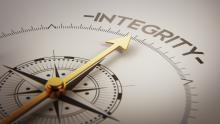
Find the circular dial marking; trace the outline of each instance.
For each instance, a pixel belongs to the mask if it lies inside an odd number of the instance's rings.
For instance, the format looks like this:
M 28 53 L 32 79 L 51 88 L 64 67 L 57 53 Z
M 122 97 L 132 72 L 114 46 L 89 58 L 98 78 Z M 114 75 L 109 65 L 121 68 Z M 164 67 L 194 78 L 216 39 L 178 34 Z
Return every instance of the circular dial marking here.
M 178 112 L 182 118 L 178 118 L 178 121 L 176 118 L 175 122 L 184 124 L 188 122 L 189 118 L 193 118 L 192 114 L 192 105 L 198 103 L 193 101 L 191 99 L 197 96 L 190 92 L 195 88 L 192 86 L 192 81 L 187 79 L 188 74 L 185 69 L 184 67 L 179 66 L 180 64 L 176 58 L 172 56 L 167 56 L 167 52 L 163 52 L 160 46 L 158 50 L 158 46 L 154 44 L 151 44 L 151 42 L 148 43 L 147 40 L 145 40 L 138 38 L 140 36 L 136 36 L 131 38 L 138 43 L 138 48 L 142 49 L 143 48 L 147 49 L 149 48 L 158 54 L 174 67 L 174 68 L 179 76 L 180 80 L 175 82 L 180 84 L 178 85 L 182 85 L 182 84 L 178 82 L 184 81 L 183 85 L 183 94 L 185 91 L 185 95 L 184 93 L 186 99 L 182 98 L 182 95 L 180 98 L 185 102 L 180 101 L 180 105 L 182 106 L 177 108 L 179 108 L 185 109 L 183 110 L 179 110 L 182 112 Z M 108 36 L 117 35 L 123 36 L 128 33 L 124 31 L 124 33 L 119 30 L 113 30 L 110 28 L 103 28 L 99 26 L 95 27 L 91 25 L 86 26 L 82 25 L 83 24 L 74 26 L 68 25 L 64 26 L 63 24 L 61 25 L 55 26 L 55 25 L 51 27 L 47 26 L 42 26 L 38 28 L 35 29 L 37 30 L 30 30 L 33 31 L 39 31 L 39 32 L 47 30 L 50 35 L 49 31 L 51 34 L 55 33 L 56 35 L 57 31 L 61 33 L 59 29 L 67 31 L 66 33 L 68 34 L 68 32 L 77 31 L 75 37 L 81 32 L 85 33 L 85 31 L 88 35 L 93 32 L 98 34 L 98 32 L 104 36 Z M 145 95 L 144 96 L 145 92 L 142 93 L 142 96 L 139 91 L 138 93 L 139 95 L 146 99 L 147 99 L 147 94 Z M 156 80 L 154 83 L 156 84 L 160 82 L 161 84 L 162 82 Z M 177 103 L 170 105 L 169 106 L 177 107 L 174 105 Z M 159 113 L 163 112 L 163 108 L 160 108 L 162 112 L 157 112 Z M 145 62 L 150 61 L 147 59 L 141 58 L 147 61 Z M 144 73 L 148 75 L 148 79 L 150 71 L 149 73 Z M 138 84 L 138 86 L 144 85 L 142 84 Z M 136 82 L 133 84 L 139 83 L 141 82 Z M 141 119 L 138 121 L 142 122 L 143 118 L 141 121 Z M 172 72 L 171 69 L 170 71 L 166 71 L 168 72 Z M 153 65 L 149 65 L 153 67 L 155 66 Z M 139 69 L 143 71 L 143 68 Z M 158 74 L 161 76 L 164 74 Z M 172 88 L 171 91 L 176 88 Z M 153 113 L 151 114 L 154 114 L 154 112 L 152 109 Z M 146 103 L 148 105 L 149 103 L 150 102 Z M 174 110 L 178 110 L 176 109 L 171 109 Z M 87 41 L 89 40 L 85 40 L 83 41 Z M 116 71 L 120 74 L 120 72 Z M 145 108 L 149 108 L 147 107 L 145 106 Z M 150 114 L 149 112 L 146 114 Z M 153 63 L 156 65 L 158 64 Z M 170 87 L 170 84 L 166 84 L 169 85 Z M 96 41 L 98 41 L 97 38 Z M 149 95 L 148 98 L 150 98 Z M 123 104 L 122 109 L 124 105 Z M 71 29 L 73 30 L 68 30 Z M 142 59 L 137 59 L 140 60 Z M 144 66 L 147 64 L 143 65 Z M 146 89 L 141 89 L 144 90 Z M 183 102 L 183 107 L 182 105 Z
M 102 65 L 98 65 L 95 69 L 80 82 L 72 91 L 85 99 L 98 106 L 110 114 L 114 112 L 118 106 L 121 100 L 122 96 L 122 90 L 120 82 L 115 74 L 108 69 Z M 6 97 L 7 101 L 4 101 L 1 105 L 0 111 L 5 117 L 12 111 L 21 106 L 26 102 L 39 94 L 39 90 L 28 82 L 24 80 L 9 70 L 1 79 L 1 92 L 5 94 L 4 98 Z M 48 57 L 26 62 L 14 68 L 46 79 L 50 79 L 53 74 L 53 64 L 57 65 L 57 69 L 59 70 L 59 74 L 63 77 L 87 62 L 88 60 L 80 58 L 74 57 Z M 104 118 L 101 116 L 75 106 L 69 104 L 64 102 L 59 102 L 60 109 L 62 110 L 61 118 L 61 122 L 66 121 L 82 123 L 91 123 L 103 121 Z M 38 113 L 34 114 L 30 120 L 25 120 L 31 123 L 41 121 L 42 124 L 48 121 L 58 121 L 57 118 L 54 106 L 50 104 L 45 110 Z M 15 107 L 12 108 L 7 108 L 8 104 L 5 103 L 12 103 L 10 104 Z M 5 90 L 9 88 L 11 90 Z

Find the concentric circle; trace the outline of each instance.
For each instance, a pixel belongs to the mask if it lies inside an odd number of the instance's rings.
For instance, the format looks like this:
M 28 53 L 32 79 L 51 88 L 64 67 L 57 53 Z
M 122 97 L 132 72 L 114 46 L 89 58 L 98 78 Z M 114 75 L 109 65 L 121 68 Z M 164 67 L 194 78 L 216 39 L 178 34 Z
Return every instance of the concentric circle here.
M 119 104 L 122 98 L 122 88 L 119 80 L 114 73 L 104 66 L 99 64 L 96 68 L 79 83 L 71 92 L 75 93 L 79 95 L 88 101 L 104 110 L 109 114 L 111 114 L 115 111 Z M 12 71 L 8 71 L 5 75 L 1 77 L 0 84 L 0 97 L 6 101 L 0 101 L 1 106 L 0 111 L 2 115 L 6 116 L 10 113 L 15 110 L 26 102 L 39 94 L 40 93 L 36 92 L 39 88 L 32 85 L 15 74 Z M 53 77 L 53 73 L 54 63 L 57 67 L 61 78 L 64 77 L 88 61 L 89 60 L 81 58 L 73 57 L 62 57 L 47 57 L 33 60 L 33 61 L 26 62 L 15 67 L 15 69 L 23 71 L 31 74 L 36 75 L 48 80 Z M 63 121 L 67 120 L 72 122 L 76 122 L 79 124 L 83 124 L 96 123 L 101 121 L 105 119 L 105 118 L 101 116 L 80 108 L 63 102 L 58 102 L 61 109 L 61 120 Z M 52 122 L 57 120 L 55 109 L 52 105 L 48 105 L 46 109 L 33 115 L 30 119 L 25 122 L 33 123 L 37 123 L 41 120 L 41 124 L 47 123 L 48 120 L 52 121 Z

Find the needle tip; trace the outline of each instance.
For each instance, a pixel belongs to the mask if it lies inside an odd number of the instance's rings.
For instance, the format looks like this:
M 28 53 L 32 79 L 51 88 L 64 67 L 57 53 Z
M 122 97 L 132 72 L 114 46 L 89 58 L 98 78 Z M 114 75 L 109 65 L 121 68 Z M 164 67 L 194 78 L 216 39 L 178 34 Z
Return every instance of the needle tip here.
M 8 69 L 13 69 L 8 66 L 4 65 L 2 66 Z
M 109 118 L 115 121 L 119 122 L 121 121 L 116 118 L 110 115 L 108 115 L 107 118 Z

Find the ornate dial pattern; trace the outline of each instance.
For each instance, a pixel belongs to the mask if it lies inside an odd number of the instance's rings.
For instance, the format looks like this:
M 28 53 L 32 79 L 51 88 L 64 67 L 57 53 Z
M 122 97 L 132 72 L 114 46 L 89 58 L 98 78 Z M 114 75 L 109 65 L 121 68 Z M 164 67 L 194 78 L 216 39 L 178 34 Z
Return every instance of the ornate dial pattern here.
M 87 100 L 91 103 L 106 111 L 108 114 L 112 114 L 118 106 L 122 98 L 122 87 L 119 80 L 115 74 L 104 66 L 99 64 L 96 68 L 79 83 L 72 91 Z M 0 101 L 0 114 L 4 117 L 15 110 L 22 105 L 27 101 L 38 95 L 40 92 L 38 87 L 32 85 L 15 74 L 11 71 L 9 71 L 0 78 L 0 98 L 1 98 L 7 101 Z M 53 72 L 54 64 L 56 65 L 59 71 L 60 76 L 63 77 L 67 75 L 71 72 L 79 67 L 88 61 L 87 59 L 66 56 L 62 57 L 47 57 L 33 60 L 19 65 L 14 68 L 19 70 L 35 75 L 39 76 L 45 79 L 49 79 L 53 76 Z M 78 124 L 83 124 L 98 123 L 104 120 L 106 118 L 104 117 L 72 105 L 60 101 L 59 103 L 61 114 L 61 122 L 69 123 L 67 122 Z M 53 105 L 47 105 L 46 109 L 42 110 L 28 118 L 28 123 L 44 124 L 55 123 L 59 123 L 56 114 L 55 109 Z

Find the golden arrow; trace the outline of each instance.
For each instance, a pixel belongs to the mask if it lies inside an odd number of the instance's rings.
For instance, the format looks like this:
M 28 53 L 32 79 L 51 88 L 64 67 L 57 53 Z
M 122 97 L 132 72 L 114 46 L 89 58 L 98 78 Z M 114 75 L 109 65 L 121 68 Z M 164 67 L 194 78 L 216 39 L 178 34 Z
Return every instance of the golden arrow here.
M 46 99 L 50 97 L 51 98 L 55 98 L 54 101 L 62 95 L 66 96 L 63 94 L 66 89 L 66 85 L 67 86 L 73 83 L 74 83 L 74 80 L 78 77 L 86 73 L 91 69 L 93 68 L 108 55 L 114 51 L 115 50 L 121 48 L 119 49 L 127 50 L 129 43 L 131 39 L 131 35 L 129 34 L 124 37 L 113 39 L 106 42 L 112 44 L 111 46 L 101 53 L 99 54 L 95 57 L 82 66 L 71 73 L 62 79 L 58 77 L 54 77 L 48 80 L 49 81 L 43 81 L 42 83 L 42 80 L 38 81 L 39 83 L 44 84 L 45 88 L 40 95 L 39 95 L 35 97 L 31 100 L 27 102 L 22 106 L 3 119 L 0 123 L 1 124 L 9 124 L 15 121 L 20 117 L 35 107 Z M 114 120 L 119 121 L 113 117 L 109 115 L 104 111 L 100 109 L 88 102 L 80 98 L 75 96 L 74 100 L 78 102 L 82 106 L 86 106 L 87 109 L 96 113 L 101 114 Z M 14 71 L 20 75 L 24 78 L 31 79 L 32 82 L 32 80 L 41 79 L 38 77 L 36 77 L 32 75 L 31 76 L 23 72 L 7 67 L 8 68 Z M 64 102 L 66 99 L 63 98 Z M 75 83 L 79 83 L 77 82 L 75 82 Z M 56 71 L 56 66 L 55 69 Z
M 66 85 L 67 85 L 72 81 L 82 74 L 90 69 L 95 65 L 101 61 L 108 55 L 117 49 L 120 49 L 127 50 L 131 39 L 131 35 L 130 33 L 128 34 L 124 37 L 122 37 L 106 41 L 106 43 L 108 43 L 112 44 L 111 46 L 101 53 L 99 54 L 95 57 L 90 60 L 85 64 L 83 65 L 79 68 L 74 71 L 62 79 L 65 84 Z

